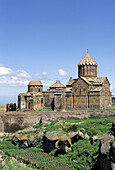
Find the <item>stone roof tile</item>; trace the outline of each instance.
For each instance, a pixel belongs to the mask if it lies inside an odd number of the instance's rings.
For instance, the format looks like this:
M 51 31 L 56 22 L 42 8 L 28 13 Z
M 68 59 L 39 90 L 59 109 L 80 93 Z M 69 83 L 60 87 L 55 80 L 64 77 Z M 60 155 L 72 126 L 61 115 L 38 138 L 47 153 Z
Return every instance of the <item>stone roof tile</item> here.
M 31 81 L 27 84 L 30 85 L 42 85 L 42 82 L 41 81 L 33 80 L 35 81 Z
M 69 80 L 66 85 L 67 86 L 71 86 L 73 84 L 75 80 L 74 79 L 73 80 L 71 76 Z
M 61 83 L 59 83 L 61 82 L 57 80 L 54 84 L 49 87 L 52 88 L 65 88 L 65 86 Z
M 97 64 L 94 60 L 89 54 L 88 52 L 84 57 L 79 63 L 78 66 L 83 65 L 96 65 L 97 67 Z

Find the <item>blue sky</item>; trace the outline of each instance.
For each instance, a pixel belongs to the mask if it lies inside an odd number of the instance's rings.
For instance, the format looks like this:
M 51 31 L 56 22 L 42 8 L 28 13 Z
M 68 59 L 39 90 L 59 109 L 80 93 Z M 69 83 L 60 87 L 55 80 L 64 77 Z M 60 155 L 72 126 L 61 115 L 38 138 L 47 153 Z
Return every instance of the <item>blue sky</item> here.
M 98 64 L 98 76 L 107 76 L 111 84 L 111 90 L 114 95 L 115 93 L 115 23 L 115 1 L 113 0 L 75 0 L 5 0 L 0 0 L 0 105 L 10 102 L 16 102 L 18 93 L 27 91 L 27 85 L 30 80 L 42 80 L 44 85 L 44 89 L 46 89 L 54 82 L 59 79 L 64 85 L 68 81 L 69 77 L 77 78 L 77 65 L 82 58 L 84 57 L 88 48 L 90 54 Z

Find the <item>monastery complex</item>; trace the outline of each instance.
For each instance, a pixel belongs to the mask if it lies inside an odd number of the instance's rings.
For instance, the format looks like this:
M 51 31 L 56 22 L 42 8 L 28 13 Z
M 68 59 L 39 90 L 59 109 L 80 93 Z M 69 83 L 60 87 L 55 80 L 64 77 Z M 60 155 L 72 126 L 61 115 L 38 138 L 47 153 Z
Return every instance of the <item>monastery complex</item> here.
M 30 81 L 28 85 L 28 89 L 27 93 L 20 93 L 18 96 L 18 105 L 19 109 L 24 109 L 26 108 L 32 110 L 37 110 L 41 109 L 45 107 L 47 108 L 51 108 L 53 110 L 74 110 L 78 109 L 97 108 L 106 108 L 111 107 L 112 103 L 112 95 L 110 91 L 110 84 L 107 77 L 97 77 L 97 64 L 91 56 L 90 56 L 88 52 L 80 62 L 79 61 L 78 68 L 78 78 L 74 80 L 71 76 L 65 87 L 60 81 L 57 81 L 46 90 L 48 91 L 43 91 L 43 84 L 39 81 Z

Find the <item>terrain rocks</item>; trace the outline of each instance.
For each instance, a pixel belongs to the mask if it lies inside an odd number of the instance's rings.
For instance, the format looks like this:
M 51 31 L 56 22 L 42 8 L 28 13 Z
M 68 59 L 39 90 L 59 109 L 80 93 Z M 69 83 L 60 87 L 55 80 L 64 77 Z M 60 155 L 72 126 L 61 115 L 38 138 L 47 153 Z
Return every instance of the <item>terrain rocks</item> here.
M 16 145 L 18 147 L 23 148 L 27 148 L 31 146 L 34 146 L 37 141 L 37 140 L 32 134 L 30 137 L 24 136 L 26 135 L 21 136 L 19 134 L 15 135 L 12 139 L 12 143 Z
M 5 166 L 5 162 L 2 155 L 0 153 L 0 169 L 1 169 Z
M 105 155 L 108 154 L 109 154 L 111 146 L 110 143 L 113 138 L 114 140 L 114 136 L 108 135 L 109 134 L 104 134 L 102 137 L 101 142 L 101 146 L 100 150 L 101 154 Z
M 95 143 L 103 137 L 101 136 L 94 136 L 92 137 L 91 138 L 91 143 L 94 144 Z
M 111 134 L 105 134 L 103 135 L 101 140 L 100 147 L 99 155 L 96 166 L 95 165 L 94 170 L 98 170 L 96 169 L 103 170 L 115 170 L 115 121 L 113 121 L 111 130 Z
M 84 131 L 85 129 L 80 130 L 76 132 L 65 133 L 65 132 L 60 129 L 59 130 L 59 131 L 46 132 L 46 133 L 43 138 L 44 148 L 45 151 L 50 152 L 54 149 L 57 149 L 61 151 L 67 153 L 65 152 L 71 151 L 71 146 L 80 139 L 87 139 L 89 140 L 90 138 L 87 133 L 84 134 L 80 131 Z
M 115 135 L 115 119 L 112 124 L 111 132 L 114 137 Z

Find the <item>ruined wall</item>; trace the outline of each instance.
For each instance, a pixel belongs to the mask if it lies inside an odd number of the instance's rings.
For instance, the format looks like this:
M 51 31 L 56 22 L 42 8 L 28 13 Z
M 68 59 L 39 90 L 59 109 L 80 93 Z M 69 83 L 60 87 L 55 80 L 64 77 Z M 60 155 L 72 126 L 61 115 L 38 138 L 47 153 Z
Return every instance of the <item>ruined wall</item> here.
M 110 110 L 108 109 L 104 110 L 92 109 L 93 110 L 85 109 L 79 109 L 79 110 L 67 112 L 13 112 L 7 113 L 1 112 L 0 115 L 0 132 L 2 132 L 13 133 L 17 131 L 34 125 L 40 122 L 41 118 L 43 123 L 48 121 L 59 120 L 68 120 L 77 118 L 84 119 L 92 118 L 97 117 L 110 117 L 115 116 L 115 110 Z
M 115 110 L 109 110 L 111 109 L 107 110 L 91 109 L 84 109 L 80 110 L 79 108 L 79 110 L 67 112 L 43 112 L 42 115 L 42 119 L 43 123 L 47 121 L 62 120 L 69 120 L 77 118 L 81 119 L 85 119 L 99 117 L 111 117 L 115 116 Z
M 34 124 L 39 123 L 39 122 L 41 118 L 41 113 L 39 112 L 16 112 L 2 113 L 1 111 L 0 116 L 0 132 L 5 132 L 12 133 L 30 126 L 33 126 Z

